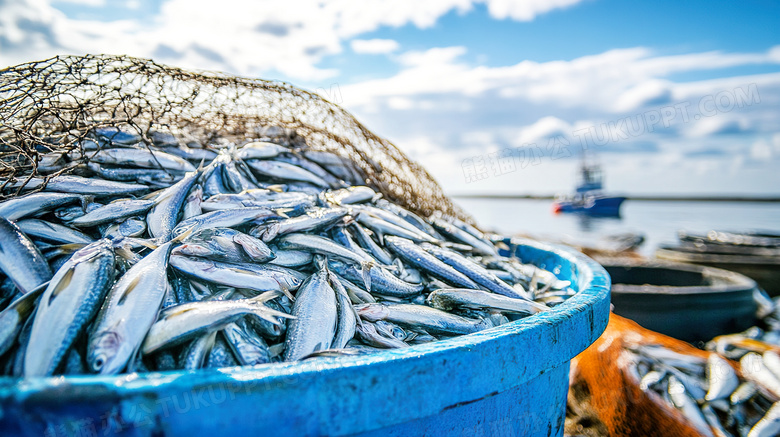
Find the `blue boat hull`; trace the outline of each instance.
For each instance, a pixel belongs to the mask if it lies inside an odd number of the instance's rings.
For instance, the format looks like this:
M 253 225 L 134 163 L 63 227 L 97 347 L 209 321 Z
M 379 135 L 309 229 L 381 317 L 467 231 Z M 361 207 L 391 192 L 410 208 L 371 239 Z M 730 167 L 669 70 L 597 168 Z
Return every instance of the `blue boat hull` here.
M 620 208 L 626 197 L 598 197 L 587 199 L 583 201 L 563 201 L 555 202 L 554 209 L 556 212 L 571 213 L 583 213 L 591 215 L 608 216 L 620 216 Z

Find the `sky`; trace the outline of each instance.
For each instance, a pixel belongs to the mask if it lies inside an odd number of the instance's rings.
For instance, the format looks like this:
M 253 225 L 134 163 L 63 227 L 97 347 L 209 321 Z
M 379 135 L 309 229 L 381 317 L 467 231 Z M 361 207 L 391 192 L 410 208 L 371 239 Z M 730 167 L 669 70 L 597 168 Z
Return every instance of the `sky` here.
M 110 53 L 142 57 L 178 67 L 220 71 L 243 76 L 286 81 L 317 93 L 351 112 L 372 131 L 388 139 L 428 169 L 448 193 L 549 194 L 573 190 L 578 162 L 583 150 L 603 165 L 608 191 L 632 194 L 729 194 L 780 195 L 780 3 L 773 1 L 677 1 L 631 2 L 612 0 L 496 0 L 366 1 L 108 0 L 0 0 L 0 68 L 63 54 Z

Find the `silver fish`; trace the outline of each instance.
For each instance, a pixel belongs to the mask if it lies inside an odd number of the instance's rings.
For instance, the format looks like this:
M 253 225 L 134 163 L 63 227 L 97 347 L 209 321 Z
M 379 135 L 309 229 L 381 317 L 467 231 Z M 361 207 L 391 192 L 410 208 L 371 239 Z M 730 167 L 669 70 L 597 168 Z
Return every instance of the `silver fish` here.
M 85 227 L 96 226 L 100 224 L 113 222 L 128 217 L 144 214 L 156 204 L 155 200 L 133 199 L 123 199 L 123 200 L 110 203 L 94 210 L 72 221 L 71 224 L 80 227 Z
M 275 258 L 269 262 L 272 264 L 290 268 L 303 266 L 311 263 L 313 259 L 313 255 L 311 252 L 295 250 L 282 250 L 274 247 L 270 250 L 275 254 Z
M 139 194 L 150 190 L 146 185 L 125 183 L 105 180 L 66 175 L 59 175 L 46 181 L 40 178 L 33 178 L 28 181 L 24 181 L 12 185 L 13 187 L 24 186 L 24 189 L 29 190 L 40 188 L 45 184 L 44 191 L 52 192 L 67 193 L 78 195 L 110 196 L 117 195 Z
M 195 171 L 195 167 L 187 161 L 177 156 L 160 151 L 152 151 L 145 149 L 115 148 L 117 149 L 107 149 L 101 150 L 89 157 L 90 161 L 102 164 L 125 165 L 130 165 L 138 167 L 154 169 L 159 168 L 176 171 L 189 172 Z
M 395 236 L 411 240 L 418 243 L 423 242 L 428 242 L 435 243 L 438 241 L 433 237 L 418 230 L 410 225 L 411 229 L 394 224 L 365 211 L 360 211 L 356 216 L 357 222 L 371 229 L 376 234 L 382 243 L 384 235 L 388 235 Z
M 711 401 L 729 397 L 739 385 L 739 380 L 735 371 L 726 361 L 715 354 L 709 354 L 707 365 L 707 371 L 709 384 L 709 388 L 704 400 Z
M 166 170 L 129 168 L 107 168 L 98 164 L 90 163 L 86 165 L 92 172 L 104 179 L 123 182 L 142 182 L 162 184 L 171 183 L 175 181 L 177 177 Z
M 124 369 L 138 351 L 145 336 L 157 317 L 158 312 L 170 287 L 167 276 L 167 265 L 173 242 L 169 242 L 160 246 L 127 271 L 112 287 L 97 317 L 89 337 L 87 359 L 91 371 L 103 374 L 116 374 Z
M 312 232 L 332 224 L 346 216 L 350 211 L 345 208 L 320 208 L 311 210 L 300 216 L 275 222 L 268 223 L 260 228 L 256 228 L 251 233 L 266 242 L 269 242 L 278 236 L 303 231 Z
M 207 281 L 238 288 L 242 288 L 262 292 L 272 290 L 287 292 L 299 288 L 305 276 L 297 271 L 278 266 L 266 264 L 243 264 L 239 265 L 223 263 L 200 258 L 188 257 L 174 253 L 171 257 L 170 264 L 176 269 L 188 275 Z
M 470 279 L 475 283 L 484 289 L 512 298 L 530 300 L 527 293 L 521 293 L 498 278 L 480 265 L 471 261 L 457 252 L 425 243 L 423 243 L 420 247 L 441 261 L 450 266 Z
M 288 148 L 274 143 L 266 142 L 252 142 L 244 145 L 237 149 L 233 154 L 235 158 L 243 160 L 258 159 L 266 159 L 275 157 L 282 153 L 289 152 Z
M 37 219 L 26 219 L 16 222 L 17 225 L 23 233 L 34 238 L 54 243 L 65 244 L 77 243 L 86 244 L 93 242 L 92 238 L 78 231 L 62 225 Z
M 377 194 L 374 190 L 369 187 L 363 186 L 353 186 L 351 187 L 343 188 L 336 190 L 324 192 L 322 196 L 326 202 L 335 205 L 346 205 L 367 202 L 373 199 Z
M 674 376 L 669 376 L 668 393 L 675 407 L 687 418 L 689 422 L 698 432 L 707 437 L 715 437 L 702 413 L 695 401 L 688 394 L 683 384 Z
M 336 294 L 329 284 L 327 270 L 321 269 L 310 277 L 301 287 L 297 293 L 292 312 L 295 317 L 289 324 L 285 344 L 284 361 L 294 361 L 317 351 L 329 349 L 336 333 L 338 313 Z
M 203 190 L 200 185 L 196 185 L 190 192 L 190 193 L 185 200 L 182 213 L 182 221 L 202 214 L 203 212 L 201 206 L 203 199 Z
M 487 324 L 481 320 L 473 320 L 455 315 L 433 308 L 422 305 L 405 304 L 389 305 L 375 303 L 356 306 L 356 310 L 362 319 L 372 322 L 384 320 L 413 328 L 421 328 L 434 334 L 455 335 L 469 334 L 488 328 Z
M 770 437 L 780 435 L 780 402 L 776 402 L 772 406 L 757 423 L 753 426 L 748 434 L 748 437 Z
M 77 194 L 57 193 L 49 193 L 41 192 L 13 198 L 0 203 L 0 217 L 3 217 L 10 221 L 16 221 L 22 218 L 34 215 L 38 215 L 59 207 L 70 204 L 83 201 L 83 196 Z
M 449 310 L 458 307 L 476 308 L 474 309 L 486 308 L 513 313 L 530 314 L 534 314 L 550 310 L 545 305 L 524 299 L 512 298 L 479 290 L 465 289 L 438 289 L 429 294 L 427 300 L 428 304 L 435 308 L 443 310 Z
M 375 258 L 380 262 L 388 265 L 393 262 L 392 256 L 383 248 L 376 243 L 362 226 L 356 223 L 352 223 L 349 227 L 361 245 Z
M 267 208 L 261 207 L 246 207 L 248 208 L 216 211 L 204 214 L 182 221 L 174 228 L 172 232 L 175 237 L 189 231 L 196 232 L 202 229 L 208 228 L 227 227 L 234 227 L 251 222 L 280 218 L 281 216 L 275 212 Z
M 6 353 L 12 347 L 29 316 L 36 309 L 36 301 L 42 294 L 46 288 L 44 284 L 32 290 L 15 300 L 6 308 L 0 314 L 0 356 Z
M 250 160 L 245 162 L 250 166 L 252 170 L 261 175 L 272 177 L 277 179 L 307 182 L 323 188 L 329 188 L 330 186 L 327 181 L 314 174 L 309 171 L 294 165 L 282 162 L 274 161 Z
M 356 328 L 359 318 L 356 311 L 353 307 L 347 291 L 340 281 L 335 275 L 329 274 L 329 282 L 336 294 L 336 298 L 338 306 L 338 319 L 336 333 L 330 347 L 338 349 L 344 348 L 350 340 L 354 337 Z
M 288 234 L 275 243 L 282 249 L 305 250 L 324 255 L 335 257 L 358 264 L 372 262 L 371 258 L 366 258 L 358 253 L 350 251 L 329 239 L 315 235 L 305 234 Z
M 410 346 L 403 341 L 391 336 L 382 335 L 377 328 L 376 325 L 370 322 L 364 322 L 357 326 L 356 327 L 356 336 L 363 342 L 371 346 L 388 349 L 403 348 Z
M 248 366 L 263 364 L 270 362 L 271 359 L 268 347 L 264 340 L 260 337 L 243 321 L 239 320 L 226 326 L 222 331 L 234 355 L 241 365 Z
M 182 349 L 179 359 L 180 362 L 179 367 L 187 370 L 193 370 L 202 368 L 206 366 L 210 354 L 215 344 L 218 332 L 219 331 L 213 331 L 202 336 L 190 342 L 189 345 Z
M 659 371 L 654 370 L 647 373 L 641 378 L 640 383 L 640 390 L 647 391 L 651 387 L 659 383 L 667 376 L 667 372 L 663 370 Z
M 424 290 L 424 285 L 406 282 L 395 276 L 380 266 L 375 266 L 367 270 L 362 270 L 354 264 L 348 264 L 340 262 L 337 260 L 329 260 L 329 267 L 341 276 L 354 283 L 359 283 L 368 284 L 371 292 L 386 296 L 402 298 L 408 298 L 419 295 Z M 366 282 L 366 275 L 370 278 Z
M 259 239 L 229 228 L 214 228 L 212 229 L 204 229 L 188 237 L 183 245 L 177 248 L 177 252 L 183 255 L 205 257 L 213 260 L 234 263 L 256 262 L 261 263 L 271 261 L 276 257 L 271 249 Z
M 780 398 L 780 380 L 768 369 L 764 363 L 763 357 L 756 353 L 752 352 L 743 356 L 740 361 L 741 372 L 745 378 L 755 383 L 760 389 L 767 392 L 777 399 Z
M 433 226 L 442 234 L 450 237 L 459 242 L 472 247 L 475 252 L 485 255 L 494 256 L 498 255 L 496 248 L 491 244 L 483 239 L 478 238 L 448 222 L 440 218 L 434 218 L 432 221 Z
M 36 312 L 24 363 L 24 377 L 52 375 L 76 338 L 95 314 L 100 306 L 106 293 L 113 283 L 114 273 L 114 253 L 110 240 L 100 240 L 77 251 L 55 274 L 42 296 Z
M 151 327 L 143 342 L 142 350 L 143 354 L 149 354 L 163 348 L 172 346 L 207 332 L 220 329 L 246 315 L 250 315 L 261 318 L 270 322 L 277 323 L 275 317 L 292 317 L 286 314 L 276 311 L 264 306 L 263 302 L 279 296 L 277 292 L 269 292 L 250 299 L 190 302 L 174 306 L 162 311 L 158 319 Z
M 190 190 L 199 176 L 199 172 L 190 172 L 183 179 L 162 192 L 156 199 L 156 203 L 151 209 L 147 215 L 147 223 L 148 229 L 151 235 L 163 242 L 167 241 L 172 237 L 173 231 L 177 224 L 182 211 L 183 205 L 188 195 Z
M 411 241 L 400 237 L 389 236 L 385 238 L 386 245 L 395 253 L 406 262 L 444 281 L 457 287 L 472 289 L 479 289 L 478 285 L 465 275 L 459 272 L 427 252 Z
M 5 219 L 0 217 L 0 268 L 14 283 L 23 295 L 51 279 L 52 273 L 46 260 L 32 241 L 14 224 Z

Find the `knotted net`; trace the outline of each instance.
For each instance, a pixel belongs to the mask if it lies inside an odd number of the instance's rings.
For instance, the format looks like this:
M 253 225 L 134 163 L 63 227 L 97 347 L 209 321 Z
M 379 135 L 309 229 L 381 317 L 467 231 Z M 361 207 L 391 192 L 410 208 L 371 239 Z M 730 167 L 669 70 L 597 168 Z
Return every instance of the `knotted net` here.
M 82 147 L 82 142 L 99 128 L 115 128 L 140 135 L 145 146 L 167 141 L 183 146 L 212 148 L 264 138 L 300 149 L 331 152 L 343 158 L 364 183 L 381 192 L 388 199 L 426 216 L 436 213 L 473 221 L 446 197 L 441 188 L 423 167 L 411 160 L 389 141 L 374 134 L 343 109 L 315 94 L 282 82 L 243 78 L 219 73 L 190 71 L 162 65 L 149 60 L 124 56 L 88 55 L 59 57 L 19 65 L 0 71 L 0 200 L 20 193 L 19 183 L 34 177 L 50 178 L 59 174 L 78 172 L 79 161 L 48 174 L 38 167 L 43 155 L 54 152 L 69 152 Z

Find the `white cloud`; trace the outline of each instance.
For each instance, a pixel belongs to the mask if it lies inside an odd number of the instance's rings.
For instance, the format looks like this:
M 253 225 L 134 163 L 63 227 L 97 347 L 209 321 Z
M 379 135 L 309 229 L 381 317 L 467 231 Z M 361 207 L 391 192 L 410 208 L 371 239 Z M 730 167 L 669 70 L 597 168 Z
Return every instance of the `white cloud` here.
M 54 0 L 54 3 L 66 3 L 83 5 L 93 7 L 100 7 L 106 5 L 106 0 Z
M 537 16 L 555 9 L 561 9 L 571 6 L 580 2 L 582 0 L 527 0 L 523 1 L 501 0 L 486 0 L 489 14 L 495 18 L 502 19 L 510 18 L 519 21 L 531 21 Z
M 771 146 L 767 142 L 763 140 L 759 140 L 752 145 L 750 149 L 750 157 L 754 159 L 759 161 L 771 159 L 773 155 L 773 151 Z
M 773 151 L 780 143 L 780 74 L 774 73 L 679 83 L 666 78 L 672 73 L 756 64 L 780 63 L 773 48 L 763 53 L 694 53 L 687 55 L 659 56 L 644 48 L 619 49 L 566 61 L 538 62 L 525 61 L 504 67 L 473 66 L 464 61 L 465 47 L 444 47 L 398 54 L 399 71 L 390 77 L 341 86 L 345 106 L 368 126 L 414 156 L 453 192 L 517 191 L 550 192 L 536 189 L 529 174 L 539 175 L 535 165 L 520 174 L 466 184 L 461 167 L 450 162 L 503 150 L 524 147 L 524 153 L 539 153 L 538 166 L 557 175 L 552 169 L 575 165 L 572 158 L 579 156 L 583 129 L 588 129 L 590 149 L 609 156 L 610 178 L 615 177 L 615 186 L 627 191 L 679 192 L 684 191 L 750 191 L 752 177 L 745 177 L 747 171 L 772 174 L 755 168 L 758 156 L 767 156 L 767 143 Z M 721 108 L 702 117 L 701 103 L 725 94 Z M 740 92 L 752 99 L 742 105 L 730 104 Z M 414 153 L 410 145 L 426 144 L 427 153 Z M 661 119 L 661 109 L 678 111 L 668 120 Z M 648 178 L 636 175 L 655 174 L 653 187 L 647 185 Z M 752 189 L 769 191 L 768 185 L 760 183 Z M 635 167 L 641 152 L 641 173 Z M 454 158 L 442 160 L 441 153 L 448 153 Z M 698 178 L 685 186 L 690 174 Z M 766 143 L 752 144 L 763 137 Z
M 305 0 L 293 2 L 222 0 L 217 7 L 205 0 L 165 0 L 156 16 L 107 22 L 73 19 L 52 7 L 50 0 L 0 1 L 0 65 L 10 65 L 60 54 L 119 53 L 150 58 L 177 66 L 220 70 L 248 76 L 266 76 L 280 73 L 297 81 L 319 81 L 339 75 L 339 70 L 318 66 L 325 57 L 344 53 L 346 43 L 356 53 L 391 53 L 400 70 L 390 77 L 339 85 L 343 104 L 371 129 L 390 139 L 418 159 L 453 192 L 464 186 L 460 159 L 535 142 L 546 155 L 545 161 L 510 178 L 466 187 L 473 190 L 518 189 L 545 176 L 568 168 L 571 161 L 549 159 L 548 140 L 561 137 L 576 145 L 572 133 L 584 128 L 605 126 L 604 153 L 622 150 L 658 150 L 642 169 L 649 172 L 653 165 L 664 168 L 653 173 L 663 184 L 681 183 L 669 172 L 730 171 L 737 179 L 744 166 L 757 165 L 757 157 L 780 157 L 780 73 L 675 83 L 672 74 L 753 65 L 780 64 L 780 46 L 756 53 L 707 52 L 665 56 L 643 47 L 617 49 L 572 59 L 547 62 L 524 61 L 500 67 L 477 66 L 466 61 L 467 47 L 440 47 L 402 53 L 396 40 L 359 39 L 362 34 L 384 27 L 414 26 L 429 29 L 446 13 L 469 13 L 476 3 L 485 3 L 492 18 L 526 21 L 544 13 L 569 7 L 578 1 L 437 0 L 426 2 L 403 0 L 390 3 L 376 0 L 362 2 Z M 702 98 L 752 84 L 758 86 L 760 102 L 696 119 Z M 627 117 L 643 117 L 663 105 L 690 104 L 690 119 L 642 128 L 637 137 L 623 138 L 619 121 Z M 639 176 L 631 156 L 614 158 L 631 170 L 617 170 L 614 177 L 632 191 L 646 178 Z M 699 186 L 721 187 L 728 182 L 702 178 Z M 60 0 L 99 6 L 104 0 Z M 555 181 L 570 186 L 568 176 Z M 698 152 L 696 160 L 687 158 Z
M 0 65 L 10 65 L 49 57 L 60 54 L 115 53 L 146 57 L 188 68 L 211 69 L 251 76 L 260 76 L 276 71 L 296 80 L 316 81 L 337 75 L 338 70 L 318 68 L 317 64 L 326 56 L 343 52 L 342 44 L 361 34 L 383 27 L 398 27 L 411 24 L 419 28 L 432 27 L 441 16 L 453 11 L 463 14 L 473 9 L 473 0 L 436 0 L 421 2 L 414 0 L 370 0 L 359 2 L 340 0 L 325 2 L 317 0 L 301 0 L 297 2 L 221 0 L 216 7 L 212 0 L 167 0 L 162 3 L 158 14 L 141 19 L 106 22 L 82 20 L 66 16 L 52 6 L 51 0 L 21 0 L 0 3 Z M 508 2 L 489 0 L 488 7 L 493 16 L 527 20 L 528 14 L 536 15 L 560 6 L 560 0 L 544 5 L 539 2 L 518 1 L 515 7 Z M 390 53 L 398 48 L 392 40 L 356 40 L 353 45 L 355 52 Z M 58 0 L 95 7 L 106 6 L 105 0 Z
M 391 53 L 401 48 L 397 41 L 389 39 L 371 39 L 367 40 L 355 39 L 350 42 L 351 47 L 354 52 L 360 54 L 386 54 Z

